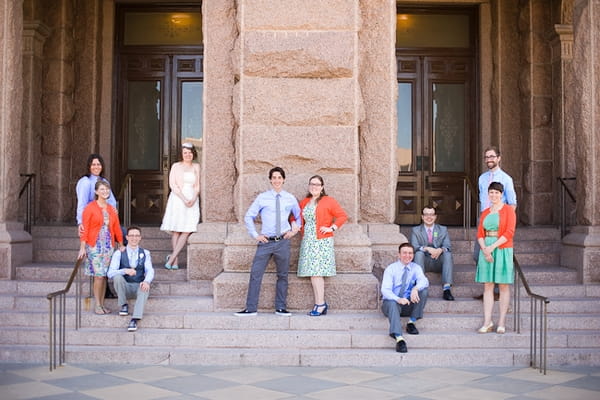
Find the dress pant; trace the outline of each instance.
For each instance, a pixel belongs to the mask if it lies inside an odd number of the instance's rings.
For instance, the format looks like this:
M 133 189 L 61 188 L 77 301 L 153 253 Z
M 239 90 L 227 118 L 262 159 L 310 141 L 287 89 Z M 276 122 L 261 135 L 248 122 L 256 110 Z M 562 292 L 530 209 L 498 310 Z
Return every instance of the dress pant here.
M 388 318 L 390 325 L 389 330 L 389 334 L 400 335 L 402 334 L 401 316 L 407 317 L 409 316 L 417 320 L 423 318 L 423 312 L 428 296 L 428 288 L 425 288 L 419 292 L 420 299 L 419 303 L 412 303 L 405 305 L 401 305 L 396 302 L 397 301 L 384 299 L 382 306 L 382 312 Z
M 441 272 L 442 276 L 442 283 L 453 285 L 453 261 L 451 252 L 444 251 L 437 260 L 433 259 L 430 254 L 422 251 L 416 251 L 414 258 L 414 262 L 423 267 L 424 272 Z
M 140 283 L 132 283 L 126 281 L 123 275 L 114 275 L 113 280 L 114 287 L 117 294 L 119 307 L 127 303 L 127 299 L 136 299 L 136 301 L 132 318 L 137 319 L 143 319 L 144 307 L 149 295 L 149 291 L 147 292 L 142 291 L 140 287 Z
M 276 266 L 277 277 L 275 301 L 275 309 L 285 309 L 288 289 L 288 277 L 290 257 L 290 240 L 286 239 L 282 239 L 278 241 L 270 241 L 266 243 L 259 242 L 255 254 L 251 269 L 246 305 L 247 310 L 253 312 L 257 311 L 258 307 L 261 284 L 269 259 L 273 256 Z

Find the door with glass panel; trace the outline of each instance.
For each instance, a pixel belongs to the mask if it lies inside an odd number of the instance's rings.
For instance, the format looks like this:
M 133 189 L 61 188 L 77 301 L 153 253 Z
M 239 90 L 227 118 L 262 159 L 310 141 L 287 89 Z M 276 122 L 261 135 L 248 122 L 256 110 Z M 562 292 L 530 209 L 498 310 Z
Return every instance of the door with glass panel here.
M 119 186 L 128 189 L 130 197 L 121 196 L 121 215 L 127 207 L 133 224 L 160 224 L 169 192 L 168 177 L 170 166 L 180 158 L 181 143 L 190 142 L 196 146 L 200 160 L 202 147 L 202 99 L 203 83 L 200 9 L 181 10 L 177 9 L 124 7 L 118 11 L 122 38 L 118 42 L 118 64 L 119 76 L 117 84 L 115 141 L 119 174 Z
M 472 53 L 469 23 L 471 15 L 451 14 L 450 19 L 438 9 L 426 14 L 398 14 L 398 31 L 407 37 L 397 38 L 398 45 L 396 52 L 398 88 L 398 101 L 397 106 L 398 124 L 397 147 L 398 176 L 396 194 L 396 224 L 419 224 L 422 208 L 427 205 L 435 207 L 438 215 L 438 222 L 447 225 L 463 225 L 468 205 L 467 181 L 472 180 L 476 130 L 476 102 L 474 57 Z M 444 24 L 456 34 L 456 24 L 462 25 L 463 37 L 437 37 L 425 38 L 421 31 L 432 31 L 432 25 L 437 27 L 437 35 L 442 35 Z M 402 23 L 408 21 L 413 25 L 404 30 Z

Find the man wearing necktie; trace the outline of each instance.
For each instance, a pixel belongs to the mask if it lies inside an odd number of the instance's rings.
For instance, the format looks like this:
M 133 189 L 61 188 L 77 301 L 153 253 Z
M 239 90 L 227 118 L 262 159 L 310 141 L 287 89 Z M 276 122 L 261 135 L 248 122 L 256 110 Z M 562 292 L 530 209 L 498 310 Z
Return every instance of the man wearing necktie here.
M 127 299 L 136 299 L 135 306 L 131 321 L 128 326 L 128 331 L 133 332 L 137 330 L 138 321 L 142 319 L 145 305 L 149 295 L 150 285 L 154 277 L 154 271 L 149 251 L 138 246 L 141 240 L 141 228 L 133 226 L 128 228 L 126 237 L 128 242 L 124 251 L 115 251 L 112 257 L 110 266 L 107 275 L 109 279 L 113 279 L 114 288 L 117 293 L 120 310 L 119 315 L 126 316 L 129 314 Z
M 516 212 L 517 202 L 517 198 L 512 177 L 500 168 L 501 155 L 497 147 L 493 146 L 488 146 L 484 152 L 484 161 L 488 170 L 481 174 L 478 180 L 479 202 L 480 207 L 479 214 L 489 207 L 488 191 L 489 185 L 493 182 L 498 182 L 502 184 L 504 188 L 502 195 L 502 199 L 504 203 L 511 206 Z M 480 250 L 479 242 L 475 239 L 474 246 L 473 259 L 477 265 Z M 476 299 L 483 299 L 483 295 L 475 296 Z M 476 224 L 479 224 L 479 216 Z
M 416 320 L 423 318 L 423 312 L 427 299 L 429 282 L 420 266 L 412 261 L 414 256 L 413 246 L 409 243 L 404 243 L 399 246 L 399 260 L 391 264 L 385 269 L 381 285 L 381 292 L 383 300 L 382 311 L 390 322 L 389 334 L 396 342 L 396 352 L 407 353 L 407 346 L 402 334 L 401 316 L 409 316 L 409 320 L 405 327 L 408 334 L 419 334 L 416 324 Z
M 434 207 L 425 207 L 422 212 L 422 217 L 423 224 L 412 228 L 411 239 L 411 243 L 415 250 L 414 262 L 418 264 L 423 268 L 425 272 L 441 272 L 442 276 L 443 294 L 444 300 L 453 301 L 454 298 L 451 292 L 451 288 L 453 281 L 453 260 L 451 250 L 451 244 L 447 228 L 446 227 L 435 223 L 437 217 Z
M 238 316 L 253 316 L 257 314 L 260 290 L 263 276 L 271 256 L 275 261 L 277 272 L 276 294 L 275 301 L 275 314 L 285 316 L 292 315 L 286 308 L 290 254 L 290 240 L 299 230 L 301 226 L 300 208 L 297 199 L 291 194 L 283 190 L 283 185 L 285 181 L 285 171 L 279 167 L 274 167 L 269 172 L 269 178 L 272 189 L 258 195 L 245 214 L 244 221 L 249 234 L 257 241 L 257 248 L 251 268 L 246 304 L 246 308 L 234 314 Z M 259 215 L 262 223 L 260 235 L 257 231 L 254 220 Z M 290 225 L 289 218 L 291 213 L 294 219 Z

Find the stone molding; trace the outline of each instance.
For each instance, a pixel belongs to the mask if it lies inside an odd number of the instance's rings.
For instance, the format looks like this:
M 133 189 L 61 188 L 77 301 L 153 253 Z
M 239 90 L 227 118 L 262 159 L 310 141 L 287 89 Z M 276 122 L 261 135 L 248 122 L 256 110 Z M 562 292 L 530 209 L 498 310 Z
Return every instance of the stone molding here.
M 46 40 L 50 34 L 50 27 L 39 21 L 33 21 L 31 22 L 24 22 L 23 27 L 23 56 L 33 56 L 40 59 L 43 55 L 43 47 Z
M 555 24 L 555 32 L 557 33 L 557 37 L 560 43 L 560 59 L 566 61 L 572 60 L 573 56 L 573 41 L 574 37 L 572 25 L 559 24 Z

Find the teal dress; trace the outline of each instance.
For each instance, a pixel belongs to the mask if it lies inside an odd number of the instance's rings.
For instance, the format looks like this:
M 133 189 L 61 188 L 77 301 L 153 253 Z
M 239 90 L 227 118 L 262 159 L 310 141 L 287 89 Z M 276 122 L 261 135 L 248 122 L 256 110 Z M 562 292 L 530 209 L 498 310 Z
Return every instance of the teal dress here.
M 316 234 L 316 206 L 308 204 L 303 208 L 304 228 L 304 235 L 301 243 L 298 267 L 297 275 L 300 277 L 317 276 L 336 276 L 336 270 L 333 237 L 317 239 Z
M 475 281 L 480 283 L 491 282 L 502 284 L 512 284 L 514 281 L 514 275 L 513 248 L 497 248 L 492 252 L 493 262 L 487 262 L 482 250 L 480 250 L 477 266 Z M 489 213 L 482 222 L 483 228 L 487 231 L 497 231 L 499 226 L 499 213 Z M 490 245 L 496 241 L 498 237 L 484 237 L 486 246 Z

